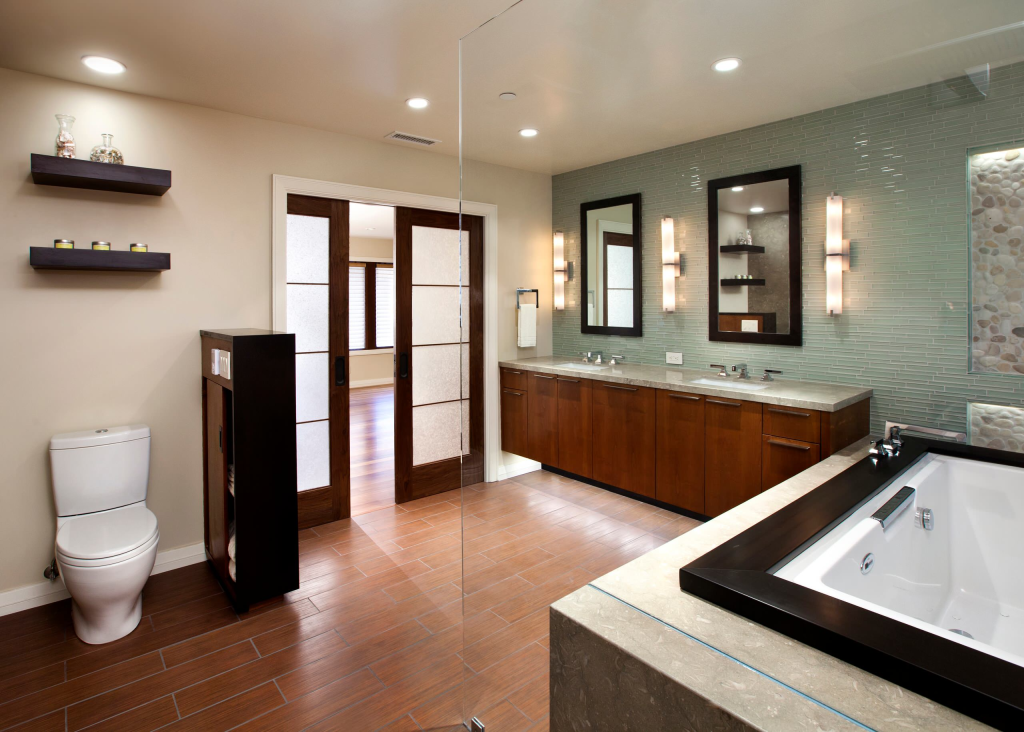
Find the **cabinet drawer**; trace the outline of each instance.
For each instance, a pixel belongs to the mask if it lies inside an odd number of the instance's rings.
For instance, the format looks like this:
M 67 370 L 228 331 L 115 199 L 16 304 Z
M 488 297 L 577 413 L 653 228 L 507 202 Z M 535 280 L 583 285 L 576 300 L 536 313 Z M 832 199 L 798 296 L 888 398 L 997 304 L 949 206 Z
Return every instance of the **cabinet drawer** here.
M 528 450 L 528 397 L 525 391 L 501 388 L 501 450 L 525 457 Z
M 500 385 L 504 388 L 526 391 L 528 387 L 527 372 L 518 370 L 502 368 L 501 370 Z
M 820 443 L 820 411 L 764 404 L 763 409 L 763 430 L 764 434 L 812 443 Z
M 764 435 L 762 445 L 762 489 L 766 490 L 788 479 L 819 462 L 820 450 L 818 444 Z
M 593 413 L 593 478 L 606 484 L 652 498 L 656 496 L 656 394 L 654 389 L 594 381 L 592 389 Z

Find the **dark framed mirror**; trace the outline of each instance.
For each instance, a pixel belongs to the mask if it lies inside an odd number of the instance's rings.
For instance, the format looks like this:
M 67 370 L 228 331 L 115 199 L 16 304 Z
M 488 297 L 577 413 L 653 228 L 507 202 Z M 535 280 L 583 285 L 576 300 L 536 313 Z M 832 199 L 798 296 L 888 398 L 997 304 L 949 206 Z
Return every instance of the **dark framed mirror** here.
M 708 181 L 709 260 L 709 340 L 714 341 L 802 346 L 801 286 L 801 169 L 798 165 Z
M 642 278 L 641 197 L 639 193 L 581 204 L 581 333 L 642 337 Z

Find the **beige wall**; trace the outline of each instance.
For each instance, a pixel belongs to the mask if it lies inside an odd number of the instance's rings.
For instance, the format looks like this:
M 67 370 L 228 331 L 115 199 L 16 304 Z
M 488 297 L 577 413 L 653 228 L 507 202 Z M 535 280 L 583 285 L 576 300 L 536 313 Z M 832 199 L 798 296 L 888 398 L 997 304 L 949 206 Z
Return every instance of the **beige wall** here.
M 366 257 L 374 258 L 375 261 L 379 259 L 385 259 L 392 262 L 393 254 L 393 240 L 389 239 L 362 237 L 350 237 L 350 260 L 357 261 Z
M 458 197 L 457 160 L 426 152 L 0 69 L 0 216 L 5 234 L 0 242 L 0 306 L 5 326 L 4 358 L 0 362 L 0 402 L 4 417 L 0 432 L 0 591 L 37 582 L 52 556 L 54 517 L 46 447 L 52 433 L 143 421 L 153 429 L 149 503 L 160 521 L 161 550 L 202 542 L 200 370 L 198 329 L 271 325 L 271 176 L 275 173 L 450 197 Z M 536 354 L 550 354 L 550 256 L 551 186 L 549 177 L 483 165 L 471 165 L 466 197 L 499 205 L 499 356 L 516 355 L 512 301 L 516 284 L 546 288 Z M 172 169 L 174 187 L 162 198 L 33 185 L 28 172 L 30 152 L 53 154 L 54 113 L 73 113 L 80 157 L 85 157 L 102 132 L 112 132 L 128 164 Z M 172 270 L 159 274 L 37 272 L 27 265 L 27 246 L 47 246 L 55 238 L 73 238 L 80 246 L 101 237 L 123 250 L 130 241 L 148 242 L 153 250 L 172 252 Z

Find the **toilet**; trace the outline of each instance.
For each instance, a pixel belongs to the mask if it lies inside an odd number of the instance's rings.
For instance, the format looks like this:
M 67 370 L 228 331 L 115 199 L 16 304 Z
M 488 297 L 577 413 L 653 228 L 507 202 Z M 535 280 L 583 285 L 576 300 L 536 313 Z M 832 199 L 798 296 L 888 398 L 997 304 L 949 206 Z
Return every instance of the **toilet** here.
M 75 633 L 86 644 L 103 644 L 122 638 L 138 626 L 142 613 L 142 590 L 154 566 L 159 540 L 157 518 L 146 506 L 150 448 L 150 428 L 145 425 L 132 425 L 56 435 L 49 441 L 53 491 L 57 517 L 55 553 L 61 576 L 72 598 L 72 615 Z

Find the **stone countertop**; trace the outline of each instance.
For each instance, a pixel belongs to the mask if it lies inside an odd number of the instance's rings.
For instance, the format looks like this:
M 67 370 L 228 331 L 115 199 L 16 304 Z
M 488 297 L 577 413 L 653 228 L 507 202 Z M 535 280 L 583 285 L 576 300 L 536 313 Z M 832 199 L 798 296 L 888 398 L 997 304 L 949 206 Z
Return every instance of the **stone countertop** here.
M 689 369 L 673 366 L 658 366 L 624 363 L 595 370 L 586 370 L 564 366 L 575 362 L 571 357 L 538 357 L 499 362 L 500 367 L 550 374 L 706 395 L 829 412 L 837 411 L 872 396 L 872 390 L 863 388 L 817 382 L 777 379 L 762 389 L 745 389 L 735 385 L 739 384 L 757 386 L 762 384 L 754 373 L 749 381 L 740 381 L 734 377 L 721 380 L 721 385 L 692 383 L 697 379 L 717 379 L 714 370 Z
M 870 439 L 866 437 L 807 470 L 593 582 L 552 605 L 552 624 L 566 617 L 600 639 L 594 654 L 610 651 L 636 659 L 711 706 L 747 722 L 753 729 L 864 729 L 858 725 L 880 730 L 971 730 L 990 729 L 983 724 L 820 651 L 680 590 L 679 569 L 815 488 L 867 455 Z M 552 722 L 558 711 L 552 707 Z

